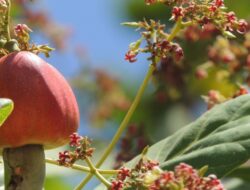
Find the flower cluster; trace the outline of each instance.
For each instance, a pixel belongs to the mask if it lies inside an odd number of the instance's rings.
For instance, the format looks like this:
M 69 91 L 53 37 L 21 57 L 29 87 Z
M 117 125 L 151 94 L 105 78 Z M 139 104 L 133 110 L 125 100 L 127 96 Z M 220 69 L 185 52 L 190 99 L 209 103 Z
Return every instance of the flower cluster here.
M 53 48 L 52 48 L 47 45 L 40 45 L 30 44 L 30 33 L 33 31 L 25 24 L 17 24 L 14 28 L 14 33 L 17 38 L 18 42 L 18 45 L 20 50 L 29 51 L 35 53 L 35 54 L 44 53 L 46 57 L 49 57 L 50 52 L 54 50 Z
M 192 42 L 198 42 L 200 40 L 209 40 L 216 36 L 220 34 L 220 31 L 214 26 L 215 25 L 211 23 L 203 26 L 203 28 L 200 28 L 198 24 L 194 24 L 190 26 L 189 26 L 184 30 L 183 34 L 184 40 L 186 40 Z
M 173 57 L 175 61 L 176 62 L 177 62 L 181 61 L 184 55 L 184 53 L 181 47 L 176 43 L 169 42 L 168 39 L 169 34 L 165 33 L 165 25 L 163 25 L 159 22 L 154 22 L 156 21 L 150 20 L 148 23 L 145 19 L 143 22 L 133 23 L 125 23 L 125 25 L 131 26 L 135 26 L 144 30 L 145 31 L 141 32 L 142 37 L 138 40 L 137 41 L 130 44 L 129 49 L 125 56 L 125 60 L 129 61 L 131 63 L 135 62 L 137 60 L 136 57 L 140 52 L 145 53 L 149 53 L 152 55 L 147 60 L 151 60 L 155 63 L 158 59 L 164 59 L 168 57 Z M 139 46 L 141 45 L 143 40 L 145 40 L 146 44 L 146 46 L 142 48 Z
M 211 79 L 209 75 L 218 71 L 218 77 L 223 78 L 223 81 L 230 81 L 230 90 L 235 92 L 227 92 L 225 99 L 233 98 L 234 94 L 237 89 L 237 83 L 245 81 L 250 83 L 249 67 L 250 63 L 250 58 L 249 54 L 250 46 L 249 40 L 246 40 L 244 47 L 235 41 L 218 36 L 216 44 L 223 44 L 222 39 L 229 42 L 227 46 L 221 45 L 217 47 L 215 45 L 209 49 L 209 61 L 202 64 L 188 56 L 184 61 L 182 58 L 184 54 L 183 49 L 190 52 L 190 41 L 195 42 L 202 40 L 206 40 L 203 44 L 199 43 L 202 47 L 206 48 L 212 37 L 220 35 L 229 38 L 235 37 L 237 31 L 240 34 L 244 33 L 247 39 L 249 26 L 245 20 L 237 18 L 234 12 L 228 10 L 225 6 L 224 0 L 145 0 L 146 5 L 151 5 L 157 3 L 162 3 L 172 7 L 172 19 L 177 23 L 170 33 L 166 32 L 165 26 L 153 20 L 140 22 L 125 23 L 126 25 L 142 29 L 141 38 L 131 44 L 124 60 L 131 62 L 136 62 L 136 56 L 140 53 L 151 53 L 148 59 L 157 64 L 157 68 L 154 74 L 158 86 L 156 97 L 159 102 L 163 103 L 167 100 L 173 101 L 181 99 L 185 101 L 192 98 L 193 92 L 186 88 L 190 82 L 200 85 L 199 81 L 192 78 L 196 76 L 199 79 L 209 78 L 205 82 Z M 211 106 L 220 102 L 224 101 L 224 97 L 219 101 L 213 99 L 209 100 Z M 204 88 L 200 89 L 201 93 L 205 93 L 209 90 Z M 180 31 L 177 39 L 175 33 L 176 28 Z M 182 41 L 180 46 L 177 42 L 184 37 L 186 41 Z M 191 78 L 190 72 L 195 73 Z M 143 43 L 147 46 L 141 47 Z M 217 89 L 218 86 L 212 88 Z M 219 73 L 219 70 L 224 72 Z
M 250 87 L 250 76 L 249 72 L 250 68 L 250 32 L 247 32 L 244 36 L 245 40 L 239 42 L 227 39 L 223 37 L 219 36 L 217 38 L 213 45 L 209 47 L 208 54 L 209 61 L 205 63 L 200 65 L 197 68 L 196 74 L 197 78 L 202 79 L 207 77 L 210 70 L 215 69 L 219 69 L 225 71 L 224 78 L 234 82 L 235 84 L 245 82 Z
M 74 133 L 70 135 L 70 141 L 69 145 L 72 147 L 77 147 L 81 146 L 81 142 L 83 139 L 84 138 L 76 133 Z
M 238 68 L 240 63 L 237 63 L 239 57 L 242 57 L 247 55 L 248 54 L 248 50 L 245 48 L 244 47 L 240 48 L 239 47 L 237 43 L 237 50 L 235 50 L 236 44 L 235 42 L 231 44 L 229 40 L 225 38 L 219 36 L 214 44 L 214 45 L 209 48 L 209 52 L 208 53 L 209 59 L 215 63 L 224 63 L 228 65 L 230 71 L 237 71 Z
M 145 3 L 149 5 L 159 2 L 164 3 L 168 5 L 175 5 L 172 10 L 172 15 L 171 19 L 181 23 L 179 23 L 181 28 L 192 26 L 200 26 L 205 30 L 211 30 L 222 33 L 225 37 L 235 37 L 232 32 L 236 31 L 241 34 L 246 32 L 248 28 L 248 24 L 245 20 L 237 18 L 234 12 L 226 12 L 225 6 L 223 0 L 210 0 L 206 1 L 190 0 L 191 1 L 183 0 L 176 0 L 172 1 L 166 0 L 146 0 Z M 136 27 L 145 30 L 141 32 L 141 38 L 135 42 L 131 43 L 128 51 L 125 56 L 125 60 L 131 63 L 137 61 L 136 56 L 140 53 L 149 53 L 152 55 L 147 59 L 152 61 L 155 65 L 160 59 L 165 59 L 171 56 L 175 58 L 174 61 L 178 62 L 182 59 L 184 54 L 182 48 L 178 44 L 169 42 L 173 39 L 169 34 L 165 32 L 165 25 L 163 25 L 158 22 L 151 20 L 148 22 L 145 20 L 141 22 L 123 23 L 126 25 Z M 142 48 L 140 47 L 144 39 L 146 43 L 146 46 Z M 190 36 L 190 32 L 185 34 Z
M 224 190 L 224 188 L 222 184 L 218 178 L 214 175 L 210 175 L 207 177 L 203 177 L 200 173 L 200 172 L 196 170 L 191 166 L 184 163 L 181 163 L 175 167 L 174 171 L 170 171 L 160 172 L 159 173 L 157 178 L 149 188 L 151 190 L 170 190 L 179 189 L 183 188 L 181 189 L 196 190 Z
M 157 48 L 158 48 L 156 52 L 158 52 L 158 57 L 161 57 L 163 59 L 167 59 L 165 58 L 172 57 L 176 63 L 177 62 L 178 62 L 183 58 L 184 54 L 183 50 L 182 49 L 179 45 L 180 44 L 175 43 L 171 43 L 166 40 L 164 40 L 156 44 Z
M 199 170 L 194 169 L 193 167 L 185 163 L 181 163 L 175 167 L 174 171 L 164 171 L 160 168 L 158 163 L 144 158 L 142 158 L 134 168 L 130 170 L 126 168 L 121 168 L 116 178 L 112 181 L 111 190 L 137 189 L 139 188 L 147 190 L 174 190 L 178 189 L 197 190 L 225 190 L 220 180 L 214 175 L 210 175 L 206 177 L 203 176 L 207 169 L 207 167 L 204 167 Z
M 204 1 L 196 0 L 188 0 L 190 1 L 184 0 L 162 0 L 158 1 L 146 1 L 146 4 L 150 5 L 159 2 L 165 3 L 163 4 L 174 6 L 172 10 L 172 17 L 171 19 L 176 21 L 179 19 L 186 21 L 186 23 L 194 24 L 197 23 L 203 27 L 208 24 L 213 24 L 225 35 L 229 37 L 235 36 L 230 32 L 236 31 L 239 33 L 245 33 L 247 29 L 248 25 L 246 21 L 242 19 L 237 18 L 234 12 L 227 12 L 224 4 L 224 0 L 202 0 Z
M 137 61 L 136 57 L 138 53 L 134 51 L 130 50 L 125 54 L 125 60 L 130 62 L 131 63 L 136 62 Z
M 85 160 L 87 156 L 88 157 L 92 157 L 93 151 L 94 153 L 94 148 L 92 148 L 90 147 L 91 143 L 90 139 L 88 137 L 84 137 L 80 136 L 76 133 L 72 133 L 74 134 L 70 135 L 70 141 L 69 145 L 74 149 L 73 151 L 69 151 L 59 152 L 59 157 L 58 161 L 59 165 L 62 165 L 68 167 L 72 166 L 76 161 L 81 160 Z
M 124 167 L 121 168 L 115 179 L 112 180 L 111 190 L 121 190 L 129 188 L 136 189 L 145 187 L 144 182 L 145 184 L 144 179 L 147 173 L 148 172 L 154 170 L 154 168 L 159 166 L 159 163 L 154 161 L 149 160 L 144 157 L 139 160 L 139 161 L 132 170 Z
M 14 33 L 18 39 L 24 43 L 28 43 L 29 41 L 29 37 L 30 37 L 29 33 L 33 31 L 25 24 L 19 24 L 17 25 L 16 25 L 14 29 Z
M 66 47 L 66 43 L 68 38 L 70 34 L 70 29 L 63 26 L 51 19 L 50 15 L 44 10 L 34 9 L 33 8 L 27 1 L 23 0 L 17 0 L 12 2 L 14 3 L 17 10 L 16 15 L 23 18 L 27 21 L 28 25 L 35 29 L 35 28 L 39 28 L 39 29 L 53 44 L 57 49 L 62 49 Z

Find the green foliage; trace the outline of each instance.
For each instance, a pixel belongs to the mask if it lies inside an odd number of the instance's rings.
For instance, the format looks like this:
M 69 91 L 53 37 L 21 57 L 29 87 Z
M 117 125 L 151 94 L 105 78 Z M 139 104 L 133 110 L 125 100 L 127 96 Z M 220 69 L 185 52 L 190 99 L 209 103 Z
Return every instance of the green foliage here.
M 12 101 L 12 100 L 4 98 L 0 98 L 0 128 L 4 122 L 8 117 L 12 111 L 14 107 L 14 105 Z
M 247 168 L 246 166 L 244 167 L 238 168 L 231 173 L 230 174 L 228 177 L 233 177 L 240 178 L 246 181 L 250 181 L 250 169 L 249 165 Z
M 246 18 L 250 16 L 249 10 L 250 2 L 250 1 L 242 0 L 233 1 L 231 0 L 225 0 L 225 2 L 226 6 L 230 9 L 228 10 L 233 10 L 239 18 L 241 17 Z
M 124 5 L 126 10 L 129 16 L 132 20 L 136 20 L 134 21 L 145 19 L 143 18 L 150 19 L 160 20 L 163 22 L 169 20 L 167 19 L 171 17 L 171 8 L 166 6 L 162 6 L 162 4 L 157 4 L 149 6 L 145 5 L 145 4 L 144 0 L 138 0 L 136 1 L 132 0 L 128 0 Z
M 71 186 L 67 183 L 61 178 L 56 176 L 52 176 L 54 177 L 46 177 L 45 184 L 45 186 L 44 186 L 46 190 L 56 190 L 54 189 L 63 190 L 72 190 L 72 186 Z
M 208 173 L 212 173 L 221 178 L 248 160 L 250 156 L 250 95 L 245 95 L 229 101 L 215 107 L 200 117 L 199 119 L 180 130 L 171 136 L 155 144 L 149 148 L 147 155 L 150 159 L 159 161 L 161 167 L 165 170 L 169 170 L 174 168 L 174 166 L 181 162 L 184 162 L 193 166 L 196 168 L 200 168 L 205 165 L 209 165 Z M 127 166 L 131 167 L 138 161 L 139 156 L 128 163 Z

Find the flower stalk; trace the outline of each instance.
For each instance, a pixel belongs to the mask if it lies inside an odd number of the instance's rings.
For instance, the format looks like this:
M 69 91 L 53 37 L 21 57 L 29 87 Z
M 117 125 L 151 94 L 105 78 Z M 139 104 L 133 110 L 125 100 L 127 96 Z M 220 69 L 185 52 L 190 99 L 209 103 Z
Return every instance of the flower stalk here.
M 74 164 L 71 166 L 69 167 L 75 170 L 84 172 L 89 173 L 91 173 L 91 169 L 88 167 L 76 164 Z M 110 170 L 96 169 L 100 174 L 105 175 L 115 175 L 120 171 L 118 170 Z M 46 158 L 45 160 L 47 164 L 48 163 L 54 165 L 61 166 L 58 161 L 50 158 Z
M 152 62 L 150 65 L 147 73 L 140 87 L 132 104 L 122 122 L 119 127 L 117 131 L 107 148 L 104 152 L 102 156 L 96 165 L 96 168 L 99 168 L 104 162 L 115 146 L 126 128 L 138 105 L 147 86 L 149 82 L 149 81 L 153 74 L 156 68 L 155 57 L 153 60 L 152 58 Z M 177 21 L 171 33 L 170 34 L 167 39 L 169 42 L 172 41 L 181 29 L 182 27 L 182 21 L 181 16 Z M 93 176 L 93 174 L 89 173 L 86 178 L 82 181 L 80 183 L 75 190 L 79 190 L 83 188 Z M 153 40 L 156 40 L 155 36 Z

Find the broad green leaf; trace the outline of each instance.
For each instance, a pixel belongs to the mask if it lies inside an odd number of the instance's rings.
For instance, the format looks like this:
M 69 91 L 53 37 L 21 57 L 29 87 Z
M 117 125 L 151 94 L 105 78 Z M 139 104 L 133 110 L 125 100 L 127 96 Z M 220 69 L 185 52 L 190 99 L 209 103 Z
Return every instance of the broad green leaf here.
M 155 144 L 149 148 L 147 155 L 150 159 L 156 160 L 160 162 L 160 165 L 163 169 L 168 170 L 173 169 L 178 163 L 183 162 L 190 164 L 196 168 L 200 168 L 205 165 L 209 165 L 208 173 L 216 174 L 218 177 L 222 177 L 245 162 L 250 158 L 250 95 L 245 95 L 216 106 L 214 108 L 207 112 L 194 122 L 181 129 L 171 136 Z M 128 167 L 132 167 L 138 161 L 139 157 L 137 157 L 127 164 Z
M 4 122 L 8 117 L 12 111 L 14 107 L 13 101 L 9 99 L 4 98 L 0 98 L 0 128 Z

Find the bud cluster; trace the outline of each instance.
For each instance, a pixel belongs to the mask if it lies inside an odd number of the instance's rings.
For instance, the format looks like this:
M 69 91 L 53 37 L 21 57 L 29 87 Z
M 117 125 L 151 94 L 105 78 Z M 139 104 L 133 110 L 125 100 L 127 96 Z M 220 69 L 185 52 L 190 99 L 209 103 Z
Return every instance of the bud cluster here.
M 172 15 L 171 19 L 177 23 L 170 34 L 166 32 L 165 25 L 159 24 L 161 22 L 149 21 L 125 23 L 126 25 L 143 29 L 140 39 L 130 45 L 129 50 L 124 59 L 130 62 L 136 62 L 136 57 L 140 52 L 152 54 L 148 59 L 159 64 L 154 74 L 159 89 L 157 90 L 156 97 L 160 102 L 172 101 L 177 100 L 181 98 L 187 100 L 187 96 L 191 94 L 186 87 L 190 85 L 189 82 L 194 82 L 188 71 L 194 72 L 197 79 L 203 79 L 208 77 L 211 69 L 215 68 L 215 72 L 222 69 L 223 73 L 220 76 L 223 80 L 233 82 L 233 89 L 238 82 L 245 81 L 250 84 L 249 66 L 250 60 L 250 42 L 248 32 L 249 28 L 248 24 L 245 20 L 237 18 L 234 12 L 228 11 L 223 0 L 145 0 L 146 5 L 151 5 L 157 3 L 162 3 L 168 6 L 172 6 Z M 184 31 L 178 37 L 187 39 L 187 48 L 190 41 L 195 42 L 202 40 L 206 40 L 203 46 L 213 37 L 221 35 L 227 38 L 218 37 L 215 45 L 209 48 L 209 61 L 202 64 L 200 64 L 189 58 L 176 65 L 176 63 L 182 59 L 184 53 L 179 44 L 171 42 L 179 33 L 175 31 Z M 235 37 L 237 31 L 240 34 L 245 33 L 246 39 L 244 46 L 230 39 L 225 39 Z M 215 99 L 208 99 L 209 108 L 218 103 L 234 97 L 233 91 L 230 97 L 226 97 L 220 96 L 219 100 Z M 140 46 L 145 39 L 147 47 L 141 48 Z M 180 45 L 185 49 L 185 42 Z M 229 42 L 223 42 L 224 40 Z
M 202 96 L 205 101 L 207 104 L 207 109 L 211 109 L 213 107 L 217 104 L 223 103 L 224 102 L 230 99 L 235 98 L 239 96 L 244 95 L 249 93 L 247 89 L 243 86 L 238 86 L 238 88 L 234 94 L 230 97 L 227 98 L 220 93 L 219 91 L 215 90 L 211 90 L 209 91 L 207 96 Z
M 140 52 L 145 53 L 149 53 L 152 55 L 147 59 L 153 61 L 154 63 L 158 60 L 167 58 L 168 57 L 173 57 L 176 63 L 183 59 L 184 53 L 181 47 L 176 43 L 169 42 L 167 39 L 169 35 L 164 31 L 166 26 L 162 24 L 153 20 L 148 21 L 144 20 L 144 21 L 136 23 L 135 22 L 131 23 L 125 23 L 123 24 L 130 26 L 137 27 L 141 29 L 145 30 L 141 32 L 141 38 L 135 42 L 131 43 L 129 47 L 129 49 L 125 56 L 125 60 L 129 61 L 131 63 L 135 62 L 137 60 L 136 57 Z M 142 43 L 144 39 L 146 43 L 146 46 L 142 48 L 140 47 Z
M 184 30 L 183 35 L 184 40 L 185 40 L 189 42 L 199 42 L 201 40 L 210 40 L 214 37 L 218 36 L 221 32 L 214 26 L 215 25 L 211 23 L 203 26 L 203 28 L 201 28 L 198 24 L 194 24 L 190 26 L 189 26 Z
M 19 12 L 17 13 L 22 15 L 22 19 L 27 21 L 29 25 L 30 26 L 35 29 L 35 28 L 39 29 L 48 40 L 53 43 L 53 47 L 54 46 L 58 49 L 64 49 L 66 46 L 67 41 L 70 34 L 70 29 L 67 27 L 61 25 L 54 21 L 47 12 L 46 10 L 42 9 L 33 9 L 33 8 L 27 0 L 17 0 L 13 2 L 13 3 L 18 11 Z
M 182 20 L 189 24 L 198 24 L 203 27 L 208 24 L 214 24 L 225 36 L 230 37 L 235 37 L 231 32 L 236 31 L 239 33 L 245 33 L 247 29 L 248 25 L 246 21 L 242 19 L 237 18 L 234 12 L 227 12 L 224 4 L 224 0 L 167 0 L 161 0 L 149 1 L 145 0 L 146 4 L 149 5 L 159 2 L 169 5 L 174 6 L 172 9 L 172 15 L 171 19 L 176 21 L 181 18 Z
M 30 35 L 30 33 L 33 31 L 25 24 L 17 24 L 14 29 L 14 33 L 15 35 L 21 43 L 19 44 L 27 44 L 29 43 Z
M 63 152 L 59 152 L 59 157 L 58 161 L 59 165 L 62 165 L 68 167 L 72 166 L 76 161 L 80 160 L 84 160 L 88 157 L 92 157 L 93 151 L 94 153 L 94 148 L 91 148 L 91 140 L 87 137 L 83 137 L 77 134 L 78 133 L 74 133 L 70 135 L 70 141 L 69 145 L 74 149 L 73 151 L 69 151 L 67 150 Z
M 44 53 L 45 56 L 48 57 L 49 57 L 49 53 L 54 50 L 54 49 L 50 47 L 47 45 L 40 45 L 30 44 L 30 33 L 33 31 L 25 24 L 17 24 L 14 29 L 14 33 L 17 38 L 18 42 L 18 47 L 19 45 L 20 50 L 29 51 L 35 53 L 35 54 Z
M 210 109 L 217 104 L 224 102 L 227 100 L 219 91 L 215 90 L 211 90 L 209 91 L 207 96 L 202 96 L 204 100 L 207 104 L 207 109 Z
M 110 189 L 113 190 L 123 190 L 129 188 L 139 189 L 143 189 L 145 188 L 144 181 L 145 175 L 150 171 L 154 170 L 154 168 L 159 166 L 159 163 L 154 161 L 148 160 L 148 159 L 144 157 L 140 159 L 133 169 L 130 169 L 122 167 L 117 175 L 115 179 L 112 180 L 112 185 Z
M 225 71 L 224 78 L 233 81 L 235 84 L 239 82 L 246 82 L 247 85 L 250 86 L 250 73 L 249 75 L 250 67 L 250 32 L 247 32 L 244 36 L 244 40 L 239 42 L 227 39 L 223 37 L 219 36 L 217 38 L 213 45 L 209 47 L 208 54 L 209 61 L 205 63 L 198 66 L 196 73 L 197 78 L 202 79 L 207 77 L 210 70 L 216 68 Z
M 207 170 L 206 166 L 198 170 L 195 169 L 191 166 L 185 163 L 181 163 L 174 168 L 174 171 L 163 171 L 159 166 L 158 162 L 151 161 L 143 157 L 134 168 L 130 170 L 125 168 L 121 168 L 116 178 L 112 180 L 111 190 L 139 189 L 152 190 L 181 190 L 179 189 L 188 190 L 225 190 L 220 180 L 214 175 L 210 175 L 206 177 L 203 176 Z

